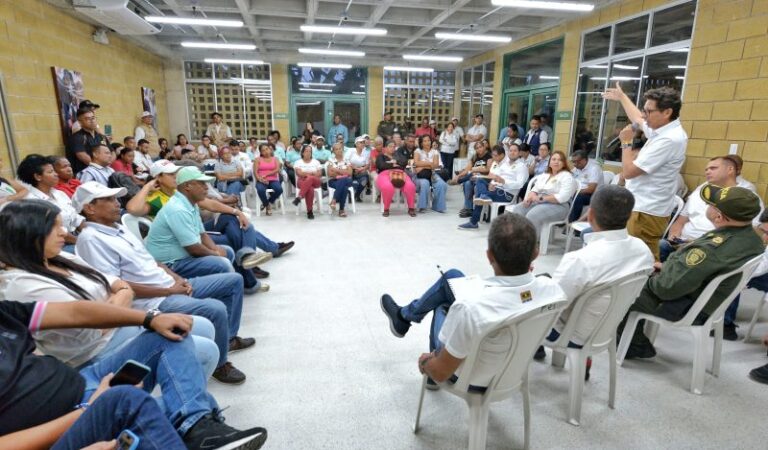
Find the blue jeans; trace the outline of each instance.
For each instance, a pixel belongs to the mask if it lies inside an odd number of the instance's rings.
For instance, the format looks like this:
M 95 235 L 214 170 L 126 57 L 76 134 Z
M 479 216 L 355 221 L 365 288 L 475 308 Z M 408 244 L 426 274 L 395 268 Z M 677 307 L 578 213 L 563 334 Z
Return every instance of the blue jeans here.
M 462 184 L 464 193 L 464 209 L 472 209 L 473 205 L 473 197 L 475 185 L 475 180 L 472 179 L 470 175 L 467 175 L 461 178 L 457 181 Z
M 217 191 L 230 195 L 234 195 L 239 196 L 240 193 L 244 191 L 244 186 L 242 182 L 238 180 L 232 181 L 221 181 L 217 183 Z
M 142 332 L 128 344 L 101 360 L 91 363 L 80 370 L 86 384 L 84 398 L 87 399 L 97 388 L 102 378 L 108 374 L 117 372 L 126 360 L 132 359 L 149 367 L 152 372 L 143 380 L 143 387 L 146 392 L 152 392 L 156 384 L 160 384 L 162 405 L 165 415 L 182 437 L 201 417 L 218 408 L 215 399 L 206 392 L 206 379 L 201 366 L 195 358 L 195 344 L 192 339 L 186 338 L 180 341 L 171 341 L 153 332 Z
M 419 298 L 413 301 L 401 309 L 400 313 L 406 321 L 419 323 L 429 312 L 433 312 L 433 315 L 430 334 L 430 352 L 442 347 L 438 337 L 446 316 L 450 307 L 455 300 L 448 283 L 448 279 L 464 277 L 463 273 L 456 269 L 450 269 L 441 277 Z
M 214 256 L 196 257 L 190 257 L 168 264 L 169 268 L 179 275 L 185 278 L 192 278 L 220 273 L 236 272 L 242 276 L 245 288 L 251 288 L 260 284 L 253 274 L 252 270 L 247 270 L 238 265 L 235 265 L 236 255 L 233 249 L 228 246 L 229 242 L 226 236 L 222 235 L 210 235 L 212 241 L 226 250 L 227 257 Z
M 735 321 L 740 299 L 740 294 L 738 294 L 726 310 L 724 316 L 724 325 L 733 325 Z M 748 283 L 746 287 L 756 289 L 763 292 L 768 292 L 768 273 L 752 278 Z
M 592 193 L 584 194 L 585 193 L 580 193 L 576 195 L 570 214 L 568 218 L 568 222 L 572 222 L 576 221 L 581 217 L 583 208 L 589 205 L 592 197 Z
M 276 180 L 274 181 L 270 181 L 266 184 L 259 182 L 256 183 L 256 189 L 262 205 L 274 204 L 275 201 L 282 195 L 283 191 L 281 183 Z M 272 189 L 273 191 L 268 198 L 267 196 L 267 189 Z
M 475 189 L 475 195 L 477 198 L 486 197 L 495 202 L 511 202 L 514 196 L 510 194 L 498 187 L 492 191 L 488 190 L 489 184 L 488 180 L 484 179 L 481 179 L 476 182 Z M 479 222 L 483 207 L 483 205 L 474 205 L 470 222 L 476 224 Z
M 213 325 L 215 331 L 214 340 L 218 348 L 219 354 L 216 367 L 222 366 L 227 360 L 229 340 L 237 335 L 240 326 L 243 297 L 243 281 L 240 275 L 232 273 L 225 273 L 193 278 L 188 280 L 193 290 L 191 296 L 177 294 L 169 296 L 160 304 L 159 309 L 164 312 L 180 312 L 207 318 Z
M 99 441 L 110 441 L 116 438 L 123 430 L 128 429 L 140 438 L 138 450 L 182 450 L 186 449 L 179 435 L 165 416 L 157 402 L 146 392 L 131 386 L 116 386 L 105 391 L 72 425 L 53 445 L 52 450 L 78 450 Z
M 344 210 L 347 199 L 349 194 L 348 189 L 352 186 L 353 182 L 352 177 L 345 177 L 341 178 L 331 179 L 329 182 L 329 186 L 334 189 L 334 193 L 333 198 L 339 206 L 339 210 Z
M 259 232 L 250 224 L 244 229 L 240 227 L 239 221 L 237 217 L 229 214 L 221 214 L 216 222 L 210 220 L 204 223 L 206 231 L 216 231 L 221 233 L 226 236 L 230 246 L 237 252 L 238 260 L 242 258 L 242 255 L 254 252 L 256 248 L 274 254 L 278 251 L 279 245 Z
M 428 179 L 418 178 L 415 179 L 418 193 L 417 206 L 420 209 L 427 207 L 430 193 L 430 184 L 432 188 L 431 191 L 433 196 L 432 203 L 432 209 L 439 212 L 444 212 L 446 209 L 446 195 L 448 184 L 436 174 L 432 176 L 431 183 Z
M 551 329 L 550 333 L 546 338 L 549 342 L 554 342 L 558 340 L 560 336 L 559 332 L 553 328 L 554 329 Z M 566 347 L 571 348 L 579 349 L 583 348 L 583 345 L 575 344 L 574 342 L 570 341 Z
M 363 173 L 358 175 L 353 175 L 352 179 L 353 181 L 352 185 L 357 196 L 360 196 L 367 185 L 369 181 L 369 175 L 367 171 Z

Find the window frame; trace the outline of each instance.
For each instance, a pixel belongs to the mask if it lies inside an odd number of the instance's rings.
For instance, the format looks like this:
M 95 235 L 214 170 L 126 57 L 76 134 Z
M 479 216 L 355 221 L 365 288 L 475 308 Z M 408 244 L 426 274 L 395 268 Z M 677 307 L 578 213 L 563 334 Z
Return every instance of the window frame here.
M 436 70 L 432 72 L 387 71 L 382 74 L 383 83 L 382 86 L 382 113 L 387 110 L 387 89 L 394 89 L 404 91 L 406 95 L 405 104 L 405 117 L 414 117 L 414 123 L 418 125 L 419 121 L 412 112 L 412 99 L 411 101 L 412 90 L 425 90 L 429 92 L 429 117 L 434 119 L 435 103 L 435 95 L 442 95 L 443 91 L 449 90 L 451 96 L 454 97 L 451 101 L 454 106 L 456 101 L 455 96 L 456 77 L 460 76 L 458 70 Z M 438 72 L 453 72 L 454 76 L 454 83 L 450 85 L 437 84 Z M 386 72 L 403 72 L 405 75 L 405 84 L 399 83 L 387 83 L 387 77 Z M 419 74 L 418 79 L 422 77 L 425 72 L 430 74 L 430 85 L 413 83 L 412 78 L 414 73 Z

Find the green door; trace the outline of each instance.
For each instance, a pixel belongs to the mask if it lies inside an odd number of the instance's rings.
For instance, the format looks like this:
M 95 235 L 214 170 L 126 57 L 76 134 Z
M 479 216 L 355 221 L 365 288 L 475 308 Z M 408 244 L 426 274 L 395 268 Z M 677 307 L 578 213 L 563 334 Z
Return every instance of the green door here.
M 328 132 L 333 125 L 333 119 L 336 114 L 341 115 L 341 122 L 349 129 L 348 140 L 344 146 L 352 146 L 356 136 L 366 133 L 370 134 L 368 130 L 368 126 L 366 100 L 358 97 L 338 96 L 316 96 L 294 95 L 292 99 L 292 136 L 301 134 L 307 122 L 312 122 L 314 129 L 319 130 L 328 140 L 327 144 L 335 143 L 335 138 L 329 137 Z
M 528 130 L 530 121 L 533 116 L 545 114 L 549 117 L 549 125 L 554 131 L 555 127 L 558 90 L 555 86 L 546 88 L 518 91 L 505 93 L 503 97 L 502 110 L 502 114 L 500 118 L 500 129 L 506 128 L 508 118 L 510 113 L 516 113 L 518 116 L 518 123 L 526 131 Z M 550 136 L 551 142 L 555 136 Z M 525 137 L 521 135 L 521 140 Z

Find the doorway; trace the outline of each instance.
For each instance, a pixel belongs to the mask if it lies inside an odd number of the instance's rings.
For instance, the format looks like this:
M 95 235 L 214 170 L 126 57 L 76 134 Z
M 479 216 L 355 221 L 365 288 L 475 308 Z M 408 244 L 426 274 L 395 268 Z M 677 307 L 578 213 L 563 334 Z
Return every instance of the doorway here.
M 510 113 L 516 113 L 518 117 L 518 123 L 527 133 L 530 121 L 534 115 L 539 115 L 546 114 L 549 118 L 549 125 L 554 131 L 556 124 L 556 113 L 558 91 L 557 88 L 545 88 L 505 93 L 503 103 L 501 128 L 505 127 Z M 555 137 L 550 136 L 550 141 Z M 521 135 L 521 140 L 525 137 Z
M 333 125 L 333 119 L 336 114 L 341 115 L 341 122 L 349 129 L 348 139 L 344 146 L 352 146 L 356 136 L 360 136 L 367 128 L 366 100 L 358 97 L 349 98 L 345 96 L 302 96 L 292 97 L 292 136 L 301 134 L 307 122 L 312 122 L 314 129 L 320 131 L 326 139 L 328 144 L 335 143 L 335 137 L 328 136 L 328 132 Z

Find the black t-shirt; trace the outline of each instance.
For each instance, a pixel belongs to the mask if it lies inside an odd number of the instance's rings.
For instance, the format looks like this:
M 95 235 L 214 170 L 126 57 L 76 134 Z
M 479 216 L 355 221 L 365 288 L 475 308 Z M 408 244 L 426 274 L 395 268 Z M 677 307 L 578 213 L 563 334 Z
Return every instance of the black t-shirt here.
M 487 151 L 481 156 L 477 155 L 479 154 L 475 154 L 473 158 L 473 167 L 484 167 L 489 164 L 489 160 L 491 159 L 491 153 Z
M 86 152 L 88 148 L 101 143 L 108 145 L 109 143 L 107 137 L 97 132 L 92 135 L 82 128 L 75 133 L 71 135 L 67 141 L 66 150 L 66 156 L 71 165 L 75 175 L 87 167 L 87 165 L 81 162 L 76 155 L 77 153 Z
M 404 144 L 394 152 L 393 156 L 397 161 L 401 168 L 405 168 L 408 164 L 408 161 L 414 157 L 414 150 L 409 150 Z
M 80 402 L 84 394 L 85 382 L 78 372 L 50 356 L 38 356 L 33 354 L 35 347 L 29 328 L 40 322 L 46 303 L 22 303 L 10 301 L 0 301 L 0 435 L 36 426 L 67 414 Z

